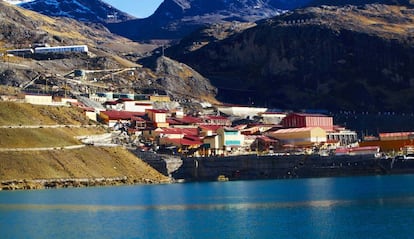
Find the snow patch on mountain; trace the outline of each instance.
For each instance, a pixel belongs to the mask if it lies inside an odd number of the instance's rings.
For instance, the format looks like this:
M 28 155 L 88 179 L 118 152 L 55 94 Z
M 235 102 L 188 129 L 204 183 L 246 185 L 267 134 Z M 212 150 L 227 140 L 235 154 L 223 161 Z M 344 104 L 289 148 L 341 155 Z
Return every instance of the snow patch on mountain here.
M 4 0 L 4 1 L 14 5 L 18 5 L 23 3 L 27 3 L 32 1 L 34 0 Z
M 124 21 L 133 19 L 135 18 L 131 16 L 100 0 L 29 0 L 18 0 L 21 1 L 26 1 L 19 4 L 21 7 L 41 13 L 45 15 L 56 17 L 66 17 L 88 22 L 103 23 Z

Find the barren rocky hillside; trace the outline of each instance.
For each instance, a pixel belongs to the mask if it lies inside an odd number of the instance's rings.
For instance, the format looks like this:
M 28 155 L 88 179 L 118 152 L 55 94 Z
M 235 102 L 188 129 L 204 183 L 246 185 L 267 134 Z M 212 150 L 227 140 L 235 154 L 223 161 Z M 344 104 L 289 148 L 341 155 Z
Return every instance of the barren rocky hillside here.
M 256 26 L 223 40 L 214 42 L 191 52 L 185 52 L 176 48 L 168 49 L 165 53 L 173 58 L 188 64 L 210 79 L 213 85 L 219 88 L 218 98 L 224 101 L 244 104 L 251 103 L 273 107 L 298 109 L 305 108 L 321 108 L 335 110 L 341 109 L 374 111 L 379 110 L 412 111 L 414 109 L 410 103 L 414 94 L 414 87 L 412 83 L 414 76 L 414 37 L 413 33 L 414 15 L 413 9 L 409 7 L 373 4 L 364 6 L 317 7 L 294 11 L 261 22 Z
M 83 145 L 75 136 L 98 135 L 106 133 L 104 127 L 93 125 L 79 109 L 67 107 L 36 106 L 28 104 L 8 102 L 0 102 L 0 151 L 0 190 L 4 189 L 43 188 L 49 185 L 53 187 L 106 185 L 132 183 L 153 183 L 168 182 L 168 178 L 162 175 L 124 148 L 120 147 L 108 148 Z M 55 128 L 52 126 L 61 126 L 66 126 Z
M 99 0 L 79 0 L 73 1 L 51 0 L 46 1 L 42 0 L 34 0 L 21 4 L 20 6 L 43 14 L 43 15 L 59 17 L 67 17 L 86 22 L 102 23 L 111 22 L 119 22 L 133 19 L 135 18 L 115 8 L 103 1 Z
M 159 79 L 164 78 L 173 78 L 178 76 L 162 74 L 158 76 L 157 72 L 144 68 L 134 62 L 148 52 L 154 49 L 155 45 L 139 44 L 113 34 L 100 24 L 84 24 L 68 18 L 52 18 L 2 2 L 0 2 L 0 52 L 3 56 L 0 60 L 0 84 L 9 85 L 35 90 L 36 92 L 46 90 L 58 90 L 68 86 L 71 91 L 83 93 L 87 91 L 87 87 L 101 90 L 134 91 L 139 93 L 148 89 L 160 89 L 172 93 L 172 97 L 188 96 L 190 98 L 199 98 L 197 94 L 193 94 L 189 91 L 184 91 L 187 87 L 182 87 L 172 91 L 168 91 Z M 73 55 L 69 57 L 58 57 L 39 59 L 5 56 L 5 50 L 20 48 L 28 48 L 36 43 L 46 43 L 52 46 L 73 45 L 87 45 L 89 49 L 89 55 Z M 85 81 L 86 87 L 66 83 L 73 78 L 73 71 L 79 69 L 86 70 Z M 205 98 L 215 98 L 214 91 L 204 91 L 202 85 L 209 85 L 208 79 L 202 77 L 201 90 L 196 93 L 203 91 L 202 95 L 209 95 Z
M 144 19 L 138 19 L 119 23 L 109 24 L 108 27 L 111 31 L 118 34 L 138 41 L 163 40 L 178 40 L 197 29 L 204 26 L 217 23 L 230 22 L 236 21 L 239 22 L 252 22 L 277 15 L 283 11 L 271 5 L 272 1 L 252 0 L 229 0 L 225 1 L 221 0 L 164 0 L 153 15 Z

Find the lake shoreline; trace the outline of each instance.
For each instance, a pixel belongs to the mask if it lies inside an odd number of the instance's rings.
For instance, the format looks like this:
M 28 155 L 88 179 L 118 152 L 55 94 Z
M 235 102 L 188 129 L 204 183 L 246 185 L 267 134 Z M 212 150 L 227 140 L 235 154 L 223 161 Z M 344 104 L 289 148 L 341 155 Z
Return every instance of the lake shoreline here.
M 110 178 L 106 177 L 96 178 L 81 178 L 39 179 L 30 180 L 26 179 L 18 179 L 2 181 L 0 183 L 0 191 L 19 190 L 36 190 L 47 189 L 70 188 L 79 188 L 88 187 L 109 186 L 133 185 L 160 184 L 164 184 L 171 183 L 173 180 L 156 180 L 147 178 L 135 179 L 125 177 L 114 177 Z

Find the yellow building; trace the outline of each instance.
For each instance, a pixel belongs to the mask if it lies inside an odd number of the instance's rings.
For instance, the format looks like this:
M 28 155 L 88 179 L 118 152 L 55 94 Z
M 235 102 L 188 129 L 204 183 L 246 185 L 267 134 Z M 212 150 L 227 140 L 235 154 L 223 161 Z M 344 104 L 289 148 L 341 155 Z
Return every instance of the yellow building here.
M 170 102 L 171 100 L 169 96 L 165 95 L 151 95 L 150 97 L 150 101 L 153 102 Z
M 268 135 L 280 140 L 283 144 L 287 144 L 295 146 L 308 146 L 319 143 L 327 141 L 327 134 L 325 130 L 319 127 L 310 127 L 306 128 L 297 128 L 281 129 L 271 133 Z
M 146 109 L 145 111 L 149 118 L 153 123 L 155 127 L 164 128 L 170 127 L 169 126 L 169 124 L 166 119 L 167 119 L 167 112 L 169 111 L 162 110 L 150 109 Z

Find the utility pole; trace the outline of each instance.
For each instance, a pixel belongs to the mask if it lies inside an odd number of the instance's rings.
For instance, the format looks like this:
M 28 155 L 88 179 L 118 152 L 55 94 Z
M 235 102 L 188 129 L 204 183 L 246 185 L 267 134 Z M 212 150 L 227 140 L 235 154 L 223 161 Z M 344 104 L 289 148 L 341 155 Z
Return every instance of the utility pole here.
M 47 93 L 47 78 L 45 78 L 45 90 L 44 91 L 46 95 Z
M 64 97 L 67 98 L 67 83 L 65 79 L 64 90 Z

